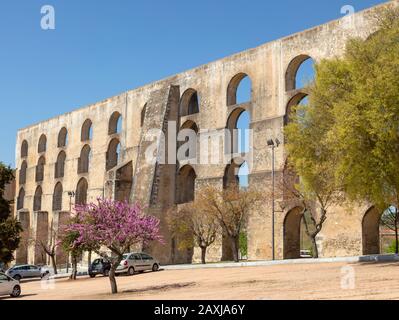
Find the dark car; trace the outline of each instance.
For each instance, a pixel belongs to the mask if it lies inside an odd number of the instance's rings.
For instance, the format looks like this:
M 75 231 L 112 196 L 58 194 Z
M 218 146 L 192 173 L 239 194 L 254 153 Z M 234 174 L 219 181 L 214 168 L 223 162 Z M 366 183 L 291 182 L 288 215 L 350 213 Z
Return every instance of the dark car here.
M 97 275 L 99 275 L 108 276 L 111 268 L 111 262 L 108 260 L 103 258 L 99 258 L 99 259 L 94 260 L 90 266 L 89 271 L 89 275 L 92 279 L 93 278 Z

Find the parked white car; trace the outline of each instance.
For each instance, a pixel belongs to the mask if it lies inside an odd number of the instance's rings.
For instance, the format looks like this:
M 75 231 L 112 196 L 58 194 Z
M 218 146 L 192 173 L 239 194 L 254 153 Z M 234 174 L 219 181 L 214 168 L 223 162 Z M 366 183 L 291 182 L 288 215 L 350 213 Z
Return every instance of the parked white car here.
M 117 268 L 116 273 L 118 274 L 125 273 L 129 275 L 134 275 L 135 272 L 143 272 L 148 270 L 155 272 L 159 270 L 160 264 L 158 261 L 149 255 L 144 253 L 128 253 L 123 255 L 123 260 Z
M 3 273 L 0 273 L 0 296 L 3 295 L 9 295 L 12 297 L 19 297 L 21 293 L 21 287 L 19 281 L 16 280 L 10 277 Z

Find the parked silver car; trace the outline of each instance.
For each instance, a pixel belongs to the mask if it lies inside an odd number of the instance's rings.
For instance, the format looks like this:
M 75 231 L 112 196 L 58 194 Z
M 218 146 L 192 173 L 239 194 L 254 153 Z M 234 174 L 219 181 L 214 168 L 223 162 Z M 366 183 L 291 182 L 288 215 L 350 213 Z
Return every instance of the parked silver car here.
M 158 271 L 160 267 L 160 263 L 155 259 L 149 255 L 144 253 L 128 253 L 123 255 L 123 260 L 117 268 L 116 273 L 118 274 L 125 273 L 129 275 L 134 275 L 135 272 L 143 272 L 149 270 L 154 272 Z
M 9 295 L 12 297 L 19 297 L 21 293 L 21 288 L 19 282 L 3 273 L 0 273 L 0 296 L 3 295 Z
M 29 278 L 41 277 L 41 268 L 37 266 L 31 265 L 16 265 L 6 271 L 6 275 L 18 281 L 22 279 Z

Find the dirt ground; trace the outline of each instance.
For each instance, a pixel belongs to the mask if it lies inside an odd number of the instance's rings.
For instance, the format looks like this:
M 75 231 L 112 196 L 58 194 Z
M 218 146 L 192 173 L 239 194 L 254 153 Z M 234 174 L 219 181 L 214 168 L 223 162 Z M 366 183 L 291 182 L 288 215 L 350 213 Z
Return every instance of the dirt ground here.
M 330 264 L 279 265 L 275 266 L 213 269 L 178 270 L 139 274 L 131 277 L 121 276 L 117 278 L 120 293 L 116 295 L 111 295 L 109 282 L 108 278 L 100 277 L 93 279 L 83 277 L 76 281 L 72 281 L 64 279 L 57 280 L 53 285 L 36 281 L 22 283 L 22 295 L 19 299 L 41 300 L 108 299 L 137 299 L 172 300 L 176 299 L 189 300 L 265 300 L 288 299 L 395 299 L 399 300 L 399 263 L 369 264 L 356 264 L 332 263 Z

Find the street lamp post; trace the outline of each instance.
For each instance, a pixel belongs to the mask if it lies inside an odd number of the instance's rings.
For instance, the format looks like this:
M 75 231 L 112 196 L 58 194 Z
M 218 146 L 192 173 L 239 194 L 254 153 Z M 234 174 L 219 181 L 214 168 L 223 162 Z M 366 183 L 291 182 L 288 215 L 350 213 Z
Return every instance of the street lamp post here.
M 272 149 L 272 259 L 274 262 L 275 258 L 275 148 L 279 147 L 280 143 L 281 142 L 277 139 L 270 139 L 267 141 L 267 145 Z

